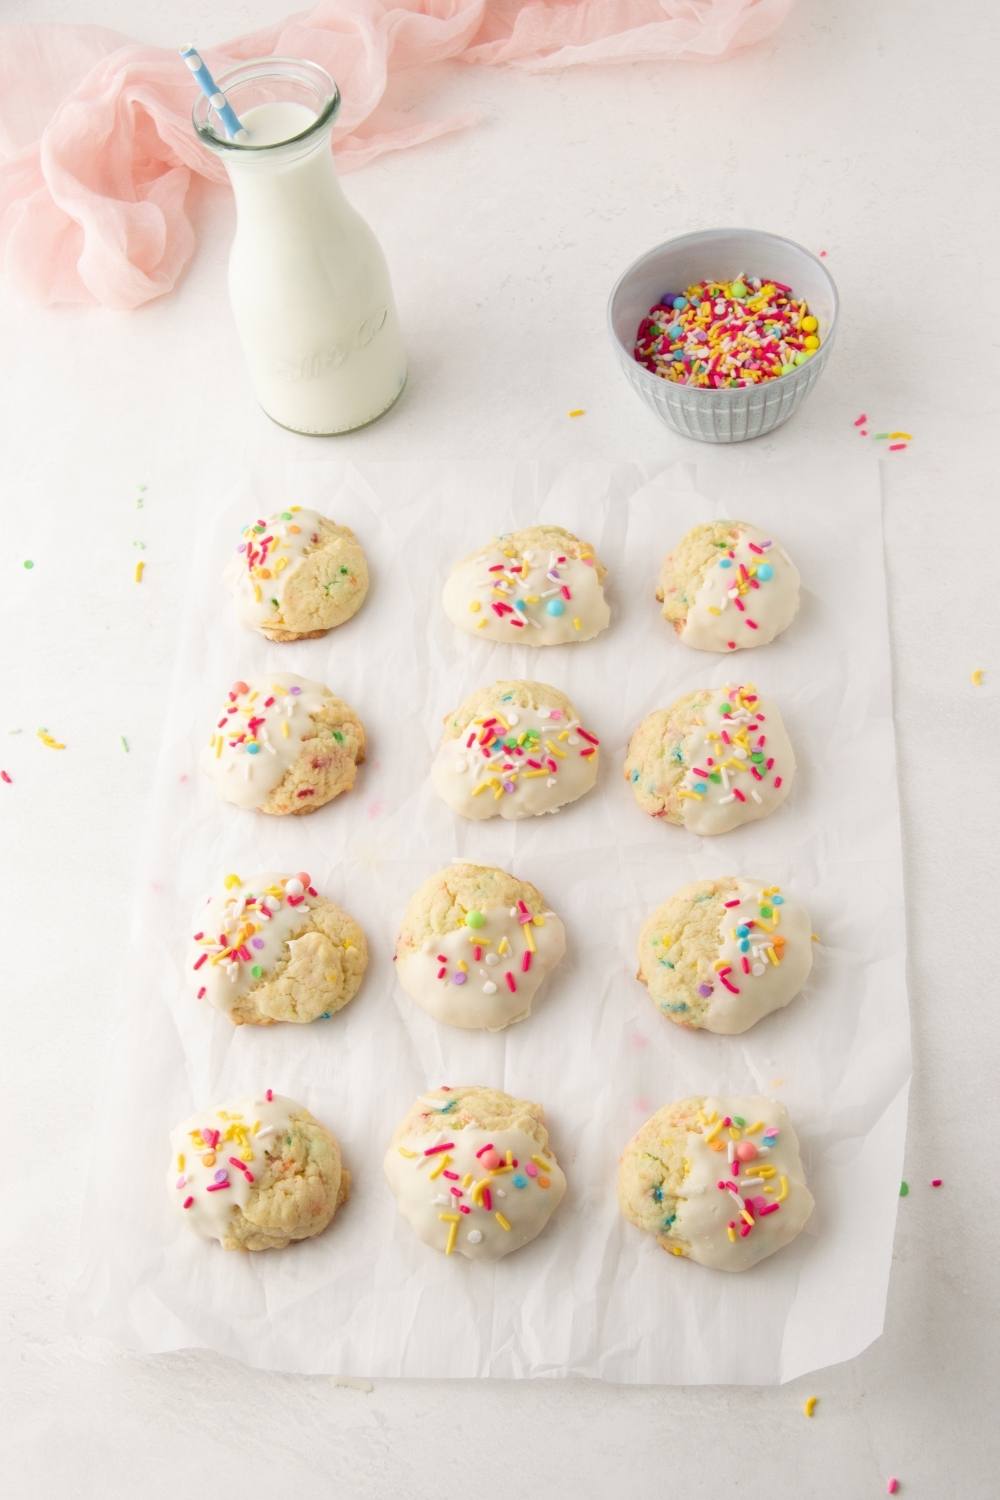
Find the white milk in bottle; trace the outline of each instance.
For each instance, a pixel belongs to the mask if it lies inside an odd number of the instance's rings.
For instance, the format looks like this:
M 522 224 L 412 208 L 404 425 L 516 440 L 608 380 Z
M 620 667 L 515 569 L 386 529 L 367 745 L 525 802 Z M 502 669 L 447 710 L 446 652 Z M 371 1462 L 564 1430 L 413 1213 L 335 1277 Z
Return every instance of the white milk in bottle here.
M 201 138 L 222 156 L 234 189 L 238 222 L 229 262 L 230 300 L 257 397 L 265 412 L 283 426 L 302 433 L 329 434 L 350 431 L 375 419 L 393 404 L 406 382 L 406 361 L 385 258 L 371 229 L 345 199 L 333 167 L 329 138 L 339 99 L 333 80 L 314 64 L 278 58 L 242 66 L 218 80 L 247 132 L 239 140 L 227 141 L 215 116 L 196 105 L 195 126 Z

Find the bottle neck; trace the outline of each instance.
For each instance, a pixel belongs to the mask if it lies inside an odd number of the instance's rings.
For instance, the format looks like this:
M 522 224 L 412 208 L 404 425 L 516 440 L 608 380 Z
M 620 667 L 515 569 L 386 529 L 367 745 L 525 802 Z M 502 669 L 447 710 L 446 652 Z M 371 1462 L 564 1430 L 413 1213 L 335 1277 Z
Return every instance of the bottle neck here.
M 306 149 L 278 145 L 258 152 L 252 156 L 224 158 L 240 217 L 267 215 L 297 216 L 342 208 L 346 203 L 334 167 L 327 131 L 308 143 Z

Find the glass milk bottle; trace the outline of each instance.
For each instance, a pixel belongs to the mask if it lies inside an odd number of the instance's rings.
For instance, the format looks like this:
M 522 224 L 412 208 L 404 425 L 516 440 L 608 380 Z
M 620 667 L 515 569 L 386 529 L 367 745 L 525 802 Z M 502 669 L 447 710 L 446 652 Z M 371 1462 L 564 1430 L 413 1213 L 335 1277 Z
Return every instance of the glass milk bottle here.
M 371 229 L 345 199 L 334 170 L 329 138 L 341 98 L 334 82 L 321 67 L 305 61 L 275 58 L 246 63 L 217 80 L 244 126 L 246 134 L 231 141 L 205 98 L 199 98 L 192 116 L 200 140 L 220 156 L 230 176 L 236 201 L 237 227 L 229 260 L 229 296 L 256 394 L 265 412 L 282 426 L 304 434 L 332 434 L 350 431 L 376 419 L 395 402 L 406 380 L 406 361 L 385 258 Z

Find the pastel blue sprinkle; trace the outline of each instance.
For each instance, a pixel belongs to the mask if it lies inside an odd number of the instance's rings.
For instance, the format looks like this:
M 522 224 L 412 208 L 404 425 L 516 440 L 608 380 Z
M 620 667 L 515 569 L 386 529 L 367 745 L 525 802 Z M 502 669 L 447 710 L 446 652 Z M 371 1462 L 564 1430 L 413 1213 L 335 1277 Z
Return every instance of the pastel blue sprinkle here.
M 686 297 L 679 295 L 673 299 L 672 305 L 675 310 L 682 311 L 688 306 L 688 301 Z
M 519 1173 L 513 1176 L 512 1180 L 513 1184 L 516 1188 L 523 1189 L 528 1185 L 528 1178 Z
M 634 785 L 638 781 L 640 777 L 640 773 L 638 769 L 632 771 L 631 780 Z
M 749 929 L 745 924 L 741 924 L 736 929 L 738 937 L 744 938 L 749 935 Z
M 756 572 L 757 578 L 762 581 L 767 581 L 773 577 L 773 567 L 767 563 L 763 563 L 758 565 Z
M 693 791 L 703 794 L 708 791 L 707 783 L 700 781 L 693 784 Z
M 784 905 L 784 898 L 780 895 L 776 895 L 772 898 L 772 905 Z
M 560 616 L 564 614 L 565 610 L 565 605 L 562 599 L 558 598 L 551 598 L 546 605 L 546 612 L 551 616 Z
M 259 753 L 260 745 L 255 742 L 250 742 L 246 748 L 248 754 L 255 754 Z
M 732 560 L 728 558 L 723 558 L 719 560 L 719 566 L 725 569 L 731 568 L 732 564 Z

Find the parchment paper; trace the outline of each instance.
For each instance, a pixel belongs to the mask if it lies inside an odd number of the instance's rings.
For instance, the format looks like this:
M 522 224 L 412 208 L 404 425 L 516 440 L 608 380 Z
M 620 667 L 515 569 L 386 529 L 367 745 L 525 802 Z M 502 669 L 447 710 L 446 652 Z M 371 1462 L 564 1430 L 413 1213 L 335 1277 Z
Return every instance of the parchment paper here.
M 882 1329 L 901 1165 L 909 1065 L 904 922 L 878 467 L 864 462 L 809 474 L 751 457 L 726 467 L 727 482 L 679 465 L 653 472 L 637 465 L 309 464 L 242 482 L 206 526 L 186 611 L 178 608 L 178 666 L 165 726 L 148 868 L 141 885 L 121 1026 L 114 1039 L 84 1233 L 87 1268 L 76 1325 L 151 1351 L 204 1345 L 261 1367 L 352 1376 L 587 1376 L 630 1382 L 777 1382 L 859 1353 Z M 774 1092 L 791 1109 L 818 1207 L 807 1230 L 791 1247 L 743 1275 L 724 1275 L 669 1256 L 619 1216 L 614 1193 L 618 1153 L 644 1117 L 689 1092 Z M 419 1091 L 442 1082 L 489 1084 L 542 1102 L 570 1190 L 542 1237 L 493 1268 L 433 1253 L 399 1220 L 380 1165 L 391 1129 Z M 326 1235 L 276 1254 L 228 1254 L 184 1231 L 164 1188 L 169 1127 L 193 1110 L 270 1087 L 301 1100 L 338 1135 L 354 1179 L 353 1195 Z M 223 872 L 307 868 L 318 887 L 361 920 L 371 944 L 370 970 L 357 1000 L 329 1023 L 239 1029 L 192 997 L 182 965 L 193 911 Z M 820 940 L 808 989 L 789 1007 L 737 1039 L 685 1032 L 663 1019 L 634 977 L 636 935 L 646 912 L 689 879 L 727 873 L 758 875 L 806 901 Z M 499 864 L 536 883 L 567 924 L 570 950 L 529 1020 L 495 1036 L 445 1029 L 395 986 L 391 958 L 399 917 L 417 883 L 456 856 Z M 798 780 L 783 810 L 714 841 L 651 821 L 637 809 L 621 776 L 625 741 L 642 716 L 688 690 L 738 677 L 777 701 L 799 756 Z M 603 742 L 599 786 L 553 818 L 464 824 L 433 796 L 426 777 L 443 716 L 479 684 L 523 675 L 563 687 Z M 359 710 L 370 734 L 370 758 L 353 792 L 307 818 L 268 819 L 219 802 L 196 764 L 229 683 L 272 668 L 324 680 Z M 609 567 L 613 625 L 597 642 L 544 650 L 492 645 L 454 630 L 438 604 L 449 564 L 499 531 L 541 520 L 559 523 L 592 540 Z M 652 597 L 662 554 L 696 520 L 735 514 L 773 531 L 798 563 L 805 589 L 800 618 L 777 643 L 724 660 L 677 643 Z M 356 528 L 372 565 L 370 598 L 355 620 L 321 640 L 278 646 L 240 628 L 218 577 L 245 519 L 299 501 Z

